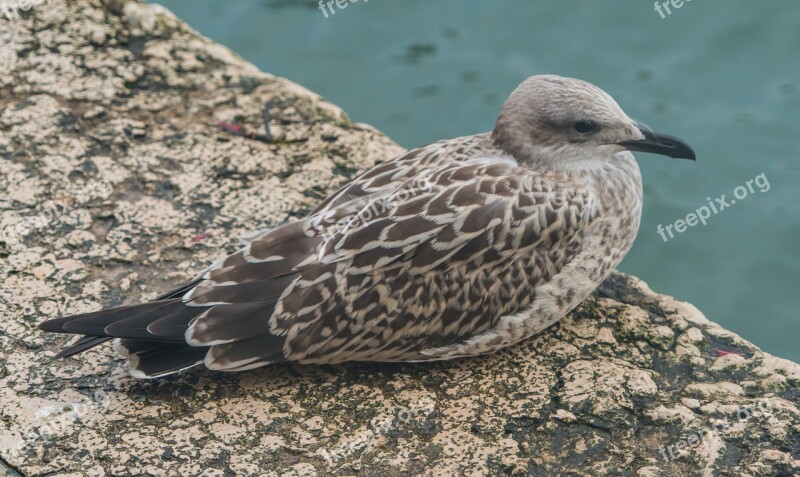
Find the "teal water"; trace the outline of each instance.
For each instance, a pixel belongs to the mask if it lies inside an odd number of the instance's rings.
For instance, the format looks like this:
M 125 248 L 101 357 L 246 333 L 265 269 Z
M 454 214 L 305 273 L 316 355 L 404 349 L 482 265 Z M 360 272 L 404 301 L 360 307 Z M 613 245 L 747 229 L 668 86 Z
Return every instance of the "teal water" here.
M 229 47 L 267 72 L 290 78 L 344 108 L 354 120 L 372 124 L 409 149 L 439 139 L 489 130 L 506 95 L 531 74 L 552 73 L 582 78 L 599 85 L 615 97 L 628 114 L 659 130 L 676 134 L 694 145 L 699 157 L 696 163 L 639 154 L 645 185 L 645 211 L 637 243 L 620 268 L 645 280 L 654 289 L 696 304 L 711 319 L 740 334 L 773 354 L 799 361 L 800 267 L 800 166 L 800 5 L 794 0 L 762 2 L 694 0 L 662 19 L 650 1 L 574 0 L 567 2 L 423 0 L 362 0 L 326 18 L 313 0 L 241 0 L 234 2 L 170 0 L 160 2 L 205 35 Z M 708 219 L 706 226 L 697 225 L 665 242 L 657 231 L 658 224 L 669 225 L 724 193 L 730 203 L 736 188 L 763 174 L 747 197 Z

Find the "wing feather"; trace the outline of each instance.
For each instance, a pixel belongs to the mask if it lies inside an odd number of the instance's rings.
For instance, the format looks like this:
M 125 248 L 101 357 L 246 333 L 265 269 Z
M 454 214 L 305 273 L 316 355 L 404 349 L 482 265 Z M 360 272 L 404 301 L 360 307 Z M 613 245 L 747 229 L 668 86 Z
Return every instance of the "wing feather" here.
M 569 247 L 593 215 L 591 197 L 587 190 L 557 177 L 521 168 L 505 161 L 482 160 L 461 164 L 446 164 L 419 172 L 394 190 L 379 206 L 364 207 L 321 246 L 320 260 L 297 267 L 301 277 L 287 292 L 272 322 L 273 332 L 288 334 L 286 349 L 289 358 L 309 362 L 337 362 L 351 359 L 406 360 L 417 350 L 460 342 L 465 338 L 488 330 L 500 316 L 517 311 L 513 307 L 531 303 L 536 285 L 553 277 L 580 249 L 580 244 Z M 320 268 L 332 269 L 341 275 L 333 297 L 304 288 L 305 276 L 319 273 Z M 312 319 L 297 320 L 297 309 L 311 309 L 322 302 L 323 295 L 345 305 L 340 313 L 323 312 L 311 313 Z M 410 302 L 404 300 L 412 289 L 418 292 Z M 363 342 L 370 336 L 377 337 L 372 344 Z M 423 182 L 427 187 L 413 186 Z

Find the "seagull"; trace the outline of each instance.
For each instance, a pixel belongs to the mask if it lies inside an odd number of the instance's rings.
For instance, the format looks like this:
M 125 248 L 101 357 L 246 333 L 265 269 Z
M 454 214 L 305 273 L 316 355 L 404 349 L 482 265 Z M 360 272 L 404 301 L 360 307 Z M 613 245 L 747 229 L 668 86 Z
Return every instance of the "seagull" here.
M 612 97 L 589 82 L 552 75 L 530 76 L 508 97 L 491 132 L 439 141 L 377 164 L 327 198 L 305 218 L 246 236 L 243 248 L 208 267 L 194 279 L 148 302 L 48 320 L 38 326 L 42 331 L 84 335 L 54 358 L 73 356 L 112 339 L 113 349 L 126 358 L 134 378 L 159 378 L 202 365 L 211 370 L 237 372 L 281 362 L 330 365 L 349 361 L 420 362 L 485 355 L 525 340 L 560 320 L 596 289 L 627 254 L 637 235 L 642 209 L 642 175 L 631 151 L 695 160 L 693 148 L 677 137 L 658 133 L 628 117 Z

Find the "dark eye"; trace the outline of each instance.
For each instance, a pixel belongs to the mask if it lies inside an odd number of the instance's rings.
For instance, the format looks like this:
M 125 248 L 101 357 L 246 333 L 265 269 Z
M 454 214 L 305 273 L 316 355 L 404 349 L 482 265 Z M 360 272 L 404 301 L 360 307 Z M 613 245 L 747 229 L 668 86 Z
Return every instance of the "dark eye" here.
M 573 128 L 578 132 L 584 134 L 597 131 L 599 129 L 596 123 L 586 120 L 581 120 L 574 123 Z

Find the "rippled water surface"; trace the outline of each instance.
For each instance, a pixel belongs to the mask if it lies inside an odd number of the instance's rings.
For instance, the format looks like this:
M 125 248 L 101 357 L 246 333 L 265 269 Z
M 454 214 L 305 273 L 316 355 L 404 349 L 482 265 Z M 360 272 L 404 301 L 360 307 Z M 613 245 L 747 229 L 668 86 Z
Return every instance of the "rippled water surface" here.
M 212 0 L 172 0 L 161 2 L 201 33 L 228 46 L 264 70 L 302 84 L 344 108 L 354 120 L 373 124 L 409 149 L 439 139 L 489 130 L 506 95 L 530 74 L 551 73 L 578 77 L 600 85 L 617 99 L 629 115 L 688 140 L 698 152 L 697 163 L 641 155 L 646 201 L 642 227 L 636 244 L 620 268 L 645 280 L 655 289 L 694 303 L 710 318 L 777 355 L 800 361 L 798 326 L 800 310 L 800 166 L 800 4 L 793 0 L 761 2 L 694 0 L 662 19 L 651 2 L 582 0 L 556 1 L 361 0 L 326 18 L 315 1 L 289 0 L 220 2 Z M 669 225 L 724 193 L 729 203 L 738 187 L 760 176 L 751 193 L 715 216 L 665 242 L 657 231 L 658 224 Z

